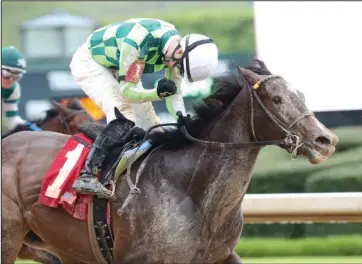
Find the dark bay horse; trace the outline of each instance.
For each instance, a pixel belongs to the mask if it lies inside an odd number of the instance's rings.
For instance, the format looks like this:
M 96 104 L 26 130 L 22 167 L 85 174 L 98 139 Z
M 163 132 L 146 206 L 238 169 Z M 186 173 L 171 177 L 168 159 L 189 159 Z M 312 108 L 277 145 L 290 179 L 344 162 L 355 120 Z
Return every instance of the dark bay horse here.
M 236 264 L 242 262 L 234 249 L 239 240 L 243 224 L 241 205 L 249 183 L 258 154 L 264 145 L 276 144 L 292 154 L 306 156 L 314 165 L 327 160 L 334 152 L 338 138 L 317 120 L 307 108 L 303 94 L 288 84 L 283 78 L 271 74 L 262 62 L 255 60 L 249 67 L 239 69 L 239 74 L 220 77 L 216 91 L 195 108 L 195 117 L 183 127 L 190 134 L 178 130 L 155 133 L 152 137 L 154 144 L 163 144 L 150 155 L 140 175 L 138 186 L 141 192 L 125 209 L 123 214 L 117 215 L 130 190 L 125 176 L 121 177 L 116 188 L 117 200 L 111 203 L 111 217 L 114 234 L 113 256 L 116 263 L 199 263 Z M 31 230 L 43 241 L 37 246 L 58 256 L 65 263 L 97 263 L 89 241 L 87 224 L 73 218 L 62 209 L 49 208 L 37 203 L 43 177 L 50 165 L 70 136 L 41 132 L 35 133 L 21 132 L 14 136 L 10 136 L 2 142 L 2 160 L 2 261 L 13 264 L 23 243 L 33 245 L 27 234 Z M 134 166 L 132 176 L 133 181 L 138 167 Z
M 70 98 L 65 105 L 53 101 L 53 108 L 47 111 L 44 119 L 32 122 L 40 126 L 42 130 L 46 131 L 50 131 L 57 132 L 69 135 L 76 133 L 78 133 L 81 126 L 88 122 L 96 122 L 86 111 L 82 106 L 77 98 Z M 59 260 L 54 256 L 44 251 L 35 249 L 24 244 L 18 255 L 19 258 L 24 259 L 30 259 L 41 263 L 50 264 L 55 263 L 59 263 Z M 27 126 L 23 125 L 19 125 L 14 129 L 2 135 L 2 139 L 6 137 L 17 132 L 30 130 Z
M 96 122 L 91 116 L 82 106 L 77 98 L 72 98 L 68 100 L 66 105 L 61 104 L 55 101 L 52 102 L 54 107 L 46 112 L 46 117 L 41 120 L 31 121 L 38 125 L 42 130 L 47 131 L 51 131 L 70 135 L 79 132 L 79 128 L 86 122 Z M 28 126 L 24 125 L 18 125 L 18 126 L 2 135 L 2 139 L 12 134 L 17 132 L 31 130 Z

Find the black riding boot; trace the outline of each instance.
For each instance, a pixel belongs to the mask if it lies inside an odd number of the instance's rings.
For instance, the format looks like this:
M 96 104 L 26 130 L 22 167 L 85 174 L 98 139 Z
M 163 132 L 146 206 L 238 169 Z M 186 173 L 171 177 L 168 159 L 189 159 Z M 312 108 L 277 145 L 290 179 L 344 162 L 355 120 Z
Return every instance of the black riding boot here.
M 75 192 L 83 194 L 87 194 L 96 195 L 101 198 L 111 198 L 112 192 L 107 189 L 99 182 L 98 177 L 100 171 L 102 167 L 103 161 L 105 160 L 107 152 L 115 146 L 121 144 L 124 135 L 134 126 L 133 122 L 123 117 L 121 117 L 109 123 L 97 137 L 86 160 L 85 168 L 81 172 L 80 176 L 74 183 L 72 187 Z

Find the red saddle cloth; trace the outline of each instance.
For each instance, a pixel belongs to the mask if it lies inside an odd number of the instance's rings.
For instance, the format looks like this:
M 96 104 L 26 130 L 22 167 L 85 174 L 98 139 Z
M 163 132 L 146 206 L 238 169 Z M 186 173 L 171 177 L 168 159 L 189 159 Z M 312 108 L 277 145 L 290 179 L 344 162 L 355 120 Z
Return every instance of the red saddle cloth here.
M 60 151 L 44 178 L 43 180 L 38 202 L 46 206 L 57 208 L 60 204 L 64 209 L 64 210 L 73 216 L 73 217 L 81 220 L 87 222 L 88 210 L 88 206 L 92 199 L 92 195 L 84 195 L 75 193 L 72 189 L 72 185 L 79 175 L 85 163 L 88 154 L 91 149 L 77 141 L 74 137 L 70 137 L 66 144 Z M 88 144 L 93 146 L 93 141 L 82 133 L 79 133 L 74 136 L 76 136 Z M 109 223 L 109 202 L 107 208 L 107 218 Z

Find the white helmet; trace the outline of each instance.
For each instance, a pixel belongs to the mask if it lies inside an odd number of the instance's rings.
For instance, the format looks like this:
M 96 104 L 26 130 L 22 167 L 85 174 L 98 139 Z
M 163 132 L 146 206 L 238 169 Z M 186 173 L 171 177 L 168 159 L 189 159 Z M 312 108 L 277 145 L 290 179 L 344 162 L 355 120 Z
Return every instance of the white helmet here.
M 181 39 L 180 43 L 183 53 L 180 61 L 180 65 L 184 74 L 185 74 L 190 82 L 203 80 L 211 75 L 216 68 L 218 63 L 218 50 L 216 45 L 213 40 L 206 36 L 199 34 L 189 34 Z

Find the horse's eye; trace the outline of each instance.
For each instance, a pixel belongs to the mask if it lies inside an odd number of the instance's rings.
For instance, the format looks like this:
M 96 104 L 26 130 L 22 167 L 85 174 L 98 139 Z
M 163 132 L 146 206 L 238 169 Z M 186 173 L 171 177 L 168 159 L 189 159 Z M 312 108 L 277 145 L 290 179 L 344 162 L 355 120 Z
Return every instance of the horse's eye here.
M 281 104 L 282 102 L 282 98 L 279 96 L 274 96 L 272 99 L 273 103 L 277 104 Z

